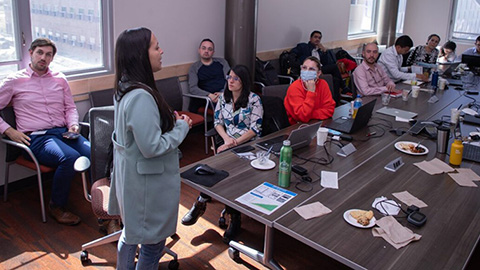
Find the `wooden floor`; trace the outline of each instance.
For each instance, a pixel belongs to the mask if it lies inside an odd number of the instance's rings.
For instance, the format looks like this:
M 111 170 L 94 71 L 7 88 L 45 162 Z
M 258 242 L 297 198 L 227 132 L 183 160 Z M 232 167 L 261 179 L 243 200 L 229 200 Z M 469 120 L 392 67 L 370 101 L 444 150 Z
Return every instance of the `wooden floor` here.
M 114 243 L 91 249 L 89 257 L 93 263 L 84 268 L 79 260 L 82 244 L 103 236 L 98 230 L 98 226 L 89 204 L 82 196 L 81 185 L 79 179 L 72 186 L 69 208 L 83 219 L 78 226 L 66 226 L 58 224 L 49 217 L 47 223 L 42 223 L 39 208 L 38 190 L 34 185 L 11 191 L 7 202 L 0 202 L 0 269 L 115 269 L 116 257 L 116 247 Z M 195 225 L 186 227 L 180 224 L 180 219 L 189 209 L 197 196 L 198 192 L 182 184 L 178 225 L 177 229 L 178 239 L 167 239 L 167 244 L 179 257 L 180 269 L 265 269 L 265 267 L 245 256 L 241 255 L 242 261 L 236 262 L 230 259 L 227 252 L 228 246 L 222 242 L 223 230 L 217 226 L 218 218 L 223 205 L 215 201 L 209 204 L 206 213 Z M 349 269 L 344 266 L 309 247 L 276 230 L 275 234 L 274 257 L 285 269 Z M 264 226 L 246 216 L 242 216 L 242 232 L 238 238 L 252 247 L 262 250 Z M 181 147 L 183 153 L 182 166 L 204 158 L 202 132 L 190 134 Z M 466 269 L 478 269 L 479 254 L 478 249 L 473 256 L 477 261 L 469 265 Z M 166 269 L 170 259 L 166 254 L 161 260 L 160 269 Z M 49 199 L 50 181 L 45 182 L 45 196 Z

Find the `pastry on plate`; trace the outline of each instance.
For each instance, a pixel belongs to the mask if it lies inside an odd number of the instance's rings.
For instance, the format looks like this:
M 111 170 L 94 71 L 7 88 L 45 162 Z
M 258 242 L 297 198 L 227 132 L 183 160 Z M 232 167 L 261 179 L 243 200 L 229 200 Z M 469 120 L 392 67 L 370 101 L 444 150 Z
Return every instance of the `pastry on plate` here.
M 357 210 L 352 210 L 350 213 L 351 216 L 360 224 L 364 226 L 365 226 L 369 225 L 370 221 L 373 217 L 374 216 L 373 211 Z

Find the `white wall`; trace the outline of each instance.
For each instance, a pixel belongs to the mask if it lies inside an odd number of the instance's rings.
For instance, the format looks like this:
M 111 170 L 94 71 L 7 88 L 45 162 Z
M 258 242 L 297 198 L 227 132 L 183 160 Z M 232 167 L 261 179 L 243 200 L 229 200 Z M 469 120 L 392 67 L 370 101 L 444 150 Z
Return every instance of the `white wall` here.
M 161 47 L 164 51 L 164 66 L 196 61 L 198 59 L 197 50 L 200 40 L 206 37 L 212 38 L 216 45 L 216 56 L 224 56 L 225 6 L 226 0 L 203 0 L 199 1 L 183 0 L 144 0 L 140 1 L 122 0 L 114 0 L 114 38 L 116 39 L 121 32 L 127 28 L 143 26 L 150 28 L 158 38 Z M 298 42 L 307 42 L 311 31 L 317 29 L 323 32 L 323 41 L 346 40 L 348 28 L 348 18 L 350 1 L 304 0 L 258 0 L 257 52 L 267 51 L 295 46 Z M 295 9 L 295 14 L 291 13 Z
M 323 35 L 322 42 L 326 42 L 340 40 L 347 40 L 350 1 L 310 0 L 297 1 L 281 0 L 259 0 L 258 14 L 257 35 L 257 52 L 267 51 L 284 48 L 292 47 L 301 42 L 307 42 L 313 29 L 321 31 Z
M 114 20 L 114 39 L 116 39 L 120 33 L 126 29 L 134 27 L 144 26 L 152 30 L 159 41 L 160 47 L 164 50 L 163 61 L 164 66 L 196 61 L 198 57 L 197 49 L 200 41 L 204 38 L 210 38 L 216 43 L 216 56 L 224 56 L 225 10 L 225 0 L 203 0 L 199 1 L 183 0 L 144 0 L 140 1 L 124 0 L 113 0 Z

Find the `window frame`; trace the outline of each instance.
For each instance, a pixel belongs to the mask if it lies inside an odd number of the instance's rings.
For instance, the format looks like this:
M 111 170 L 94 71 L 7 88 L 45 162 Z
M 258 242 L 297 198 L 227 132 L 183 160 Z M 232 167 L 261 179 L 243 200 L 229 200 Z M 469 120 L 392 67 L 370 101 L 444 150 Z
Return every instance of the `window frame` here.
M 451 3 L 451 7 L 450 22 L 448 31 L 449 39 L 457 43 L 464 44 L 472 44 L 471 47 L 475 43 L 476 37 L 480 36 L 480 32 L 478 33 L 471 33 L 475 35 L 476 36 L 472 39 L 454 37 L 454 30 L 456 21 L 456 17 L 459 0 L 453 0 Z
M 102 19 L 100 22 L 100 26 L 102 30 L 102 40 L 96 44 L 103 44 L 102 48 L 103 66 L 94 68 L 63 72 L 69 80 L 76 79 L 80 79 L 89 77 L 113 74 L 113 4 L 113 0 L 100 0 Z M 36 37 L 33 37 L 30 14 L 30 1 L 18 1 L 14 0 L 12 3 L 12 8 L 16 45 L 17 56 L 16 60 L 0 62 L 0 66 L 17 65 L 17 69 L 20 70 L 26 68 L 30 62 L 30 58 L 28 48 L 31 43 Z
M 374 5 L 372 18 L 373 18 L 372 24 L 373 28 L 372 30 L 366 32 L 356 33 L 351 34 L 347 32 L 347 38 L 348 40 L 357 39 L 368 37 L 376 36 L 377 34 L 378 14 L 379 4 L 379 0 L 373 0 Z M 352 5 L 350 2 L 349 16 L 348 27 L 350 26 L 350 13 L 351 5 Z

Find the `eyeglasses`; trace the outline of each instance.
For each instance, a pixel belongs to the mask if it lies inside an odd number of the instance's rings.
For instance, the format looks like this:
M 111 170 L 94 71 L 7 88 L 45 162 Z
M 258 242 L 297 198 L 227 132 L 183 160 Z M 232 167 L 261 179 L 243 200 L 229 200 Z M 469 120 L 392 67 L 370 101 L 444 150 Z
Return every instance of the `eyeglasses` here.
M 226 75 L 226 77 L 225 77 L 227 81 L 231 79 L 238 82 L 239 80 L 240 82 L 240 78 L 237 76 Z
M 308 67 L 304 65 L 302 65 L 301 64 L 300 69 L 306 71 L 306 70 L 310 71 L 314 71 L 317 72 L 318 70 L 312 67 Z

